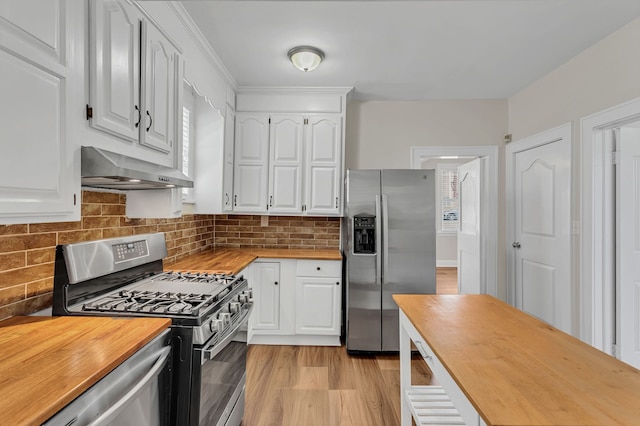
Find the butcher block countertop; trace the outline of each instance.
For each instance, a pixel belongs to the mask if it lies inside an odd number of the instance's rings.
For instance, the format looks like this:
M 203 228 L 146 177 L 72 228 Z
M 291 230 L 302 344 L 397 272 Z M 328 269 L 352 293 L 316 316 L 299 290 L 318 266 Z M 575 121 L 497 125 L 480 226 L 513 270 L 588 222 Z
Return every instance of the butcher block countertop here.
M 172 263 L 168 263 L 164 265 L 164 270 L 185 271 L 191 271 L 215 273 L 237 274 L 252 262 L 258 258 L 310 259 L 313 260 L 342 260 L 342 255 L 338 249 L 286 249 L 264 248 L 220 248 L 204 251 L 187 257 Z
M 569 335 L 490 296 L 482 295 L 393 295 L 394 299 L 418 332 L 425 340 L 474 407 L 488 425 L 640 425 L 640 371 L 592 347 Z
M 158 335 L 170 325 L 170 320 L 157 318 L 117 319 L 102 317 L 51 317 L 33 316 L 29 317 L 13 317 L 0 322 L 0 387 L 2 394 L 0 401 L 1 424 L 10 425 L 39 425 L 51 417 Z

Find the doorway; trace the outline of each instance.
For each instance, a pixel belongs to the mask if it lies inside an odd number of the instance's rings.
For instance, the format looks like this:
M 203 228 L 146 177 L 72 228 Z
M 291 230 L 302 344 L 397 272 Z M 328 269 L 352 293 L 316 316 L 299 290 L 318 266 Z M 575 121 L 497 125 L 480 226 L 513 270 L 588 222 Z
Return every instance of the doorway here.
M 634 234 L 636 225 L 632 217 L 634 208 L 628 208 L 628 202 L 637 199 L 633 188 L 638 182 L 633 178 L 634 152 L 624 154 L 624 159 L 614 151 L 633 149 L 640 141 L 634 138 L 640 119 L 640 98 L 581 119 L 582 141 L 582 174 L 581 275 L 581 339 L 597 348 L 637 367 L 640 365 L 640 357 L 637 352 L 637 329 L 640 325 L 637 319 L 639 297 L 635 288 L 632 269 L 626 268 L 625 264 L 633 263 L 634 243 L 625 242 L 625 238 Z M 630 171 L 629 177 L 619 176 Z M 626 142 L 626 146 L 620 144 Z
M 443 160 L 450 160 L 461 163 L 477 158 L 484 158 L 485 165 L 484 174 L 487 188 L 498 188 L 498 170 L 497 166 L 498 146 L 445 146 L 443 147 L 411 147 L 411 164 L 413 169 L 420 169 L 424 167 L 424 163 L 436 158 Z M 488 191 L 483 195 L 486 214 L 485 228 L 480 231 L 483 237 L 481 250 L 482 256 L 480 260 L 482 267 L 482 274 L 480 292 L 499 297 L 498 291 L 499 287 L 497 274 L 498 224 L 498 191 Z M 451 285 L 451 277 L 457 280 L 457 257 L 453 266 L 441 265 L 438 278 L 446 280 L 449 284 L 442 287 L 442 292 L 452 293 L 455 288 L 457 292 L 457 286 Z M 459 212 L 447 211 L 449 219 L 455 217 Z M 452 269 L 447 271 L 447 267 Z

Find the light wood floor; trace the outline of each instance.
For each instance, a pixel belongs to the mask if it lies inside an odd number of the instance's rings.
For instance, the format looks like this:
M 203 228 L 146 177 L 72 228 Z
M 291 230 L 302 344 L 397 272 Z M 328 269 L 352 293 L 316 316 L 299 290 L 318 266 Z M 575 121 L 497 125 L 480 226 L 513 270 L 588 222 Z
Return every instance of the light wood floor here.
M 242 426 L 391 426 L 400 424 L 400 404 L 399 359 L 397 355 L 348 355 L 345 347 L 286 346 L 250 345 L 247 360 L 247 376 L 245 410 Z M 437 268 L 437 292 L 444 294 L 457 293 L 457 268 Z M 429 384 L 431 375 L 425 363 L 418 355 L 414 355 L 412 362 L 412 384 Z

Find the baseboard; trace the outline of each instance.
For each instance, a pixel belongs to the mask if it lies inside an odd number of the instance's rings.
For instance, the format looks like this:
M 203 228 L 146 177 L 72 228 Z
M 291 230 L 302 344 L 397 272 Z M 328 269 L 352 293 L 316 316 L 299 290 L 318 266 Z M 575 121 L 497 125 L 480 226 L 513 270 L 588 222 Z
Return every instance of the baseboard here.
M 436 267 L 457 267 L 457 260 L 437 260 L 436 263 Z

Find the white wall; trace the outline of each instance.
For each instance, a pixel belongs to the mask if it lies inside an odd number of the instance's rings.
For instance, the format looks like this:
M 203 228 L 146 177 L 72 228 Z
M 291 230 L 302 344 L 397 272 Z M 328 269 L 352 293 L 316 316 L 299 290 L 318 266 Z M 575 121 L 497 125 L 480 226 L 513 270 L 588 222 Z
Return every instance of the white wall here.
M 346 167 L 354 169 L 377 168 L 411 168 L 410 159 L 410 146 L 479 146 L 498 145 L 503 147 L 502 139 L 507 130 L 507 100 L 439 100 L 435 101 L 383 101 L 351 102 L 347 105 L 346 126 Z
M 509 129 L 515 141 L 571 121 L 577 124 L 580 118 L 640 96 L 640 17 L 589 48 L 542 78 L 508 99 Z
M 579 224 L 581 219 L 580 202 L 581 160 L 580 118 L 640 97 L 640 55 L 638 51 L 640 44 L 640 17 L 587 49 L 561 66 L 508 99 L 509 123 L 509 130 L 515 141 L 568 122 L 573 123 L 572 166 L 572 210 L 574 223 Z M 577 307 L 581 291 L 580 268 L 580 235 L 574 235 L 572 246 L 573 268 L 573 295 Z M 579 320 L 581 313 L 579 308 L 574 310 L 574 329 L 579 333 Z M 590 174 L 590 169 L 583 172 Z

